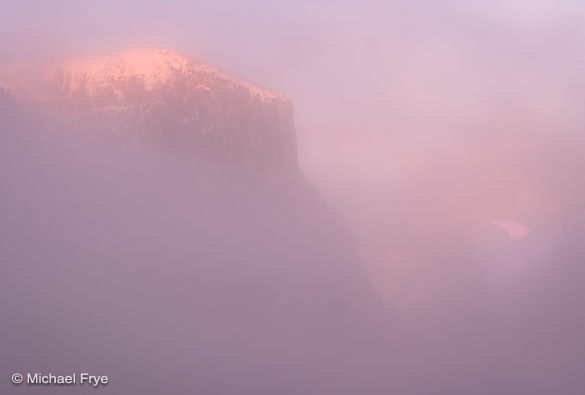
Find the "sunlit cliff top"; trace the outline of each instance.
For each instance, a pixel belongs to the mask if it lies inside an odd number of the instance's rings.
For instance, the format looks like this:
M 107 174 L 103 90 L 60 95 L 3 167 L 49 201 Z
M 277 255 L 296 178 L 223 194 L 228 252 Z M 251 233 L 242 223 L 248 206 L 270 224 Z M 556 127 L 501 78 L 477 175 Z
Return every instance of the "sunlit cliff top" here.
M 106 85 L 115 86 L 118 81 L 127 81 L 131 78 L 136 78 L 143 81 L 145 90 L 150 91 L 165 85 L 173 78 L 198 76 L 198 82 L 197 89 L 212 89 L 205 84 L 212 84 L 218 81 L 232 88 L 239 87 L 247 89 L 252 97 L 264 101 L 290 101 L 287 97 L 279 93 L 231 76 L 194 58 L 177 51 L 158 48 L 138 48 L 106 55 L 88 56 L 66 60 L 55 63 L 51 69 L 50 73 L 61 72 L 67 76 L 62 87 L 61 95 L 67 96 L 80 89 L 90 95 Z

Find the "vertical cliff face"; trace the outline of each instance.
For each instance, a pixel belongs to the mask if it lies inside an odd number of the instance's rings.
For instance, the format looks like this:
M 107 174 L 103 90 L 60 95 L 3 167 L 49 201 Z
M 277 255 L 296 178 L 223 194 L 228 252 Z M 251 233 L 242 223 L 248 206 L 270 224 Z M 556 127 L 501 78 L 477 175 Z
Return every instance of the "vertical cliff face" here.
M 233 77 L 179 52 L 153 48 L 143 48 L 108 55 L 87 57 L 56 62 L 43 71 L 31 94 L 30 87 L 24 94 L 48 105 L 59 107 L 61 113 L 86 125 L 88 120 L 108 131 L 121 132 L 138 137 L 154 138 L 159 141 L 193 154 L 275 167 L 296 168 L 296 147 L 292 102 L 286 96 Z
M 81 367 L 112 375 L 111 394 L 209 393 L 222 394 L 367 394 L 376 384 L 364 367 L 370 360 L 381 309 L 365 275 L 344 225 L 304 180 L 297 168 L 292 105 L 287 97 L 231 77 L 180 53 L 150 49 L 56 63 L 25 89 L 12 88 L 17 101 L 0 91 L 0 114 L 18 101 L 27 116 L 0 120 L 0 184 L 6 186 L 0 203 L 0 278 L 10 278 L 0 302 L 0 312 L 7 323 L 2 370 L 24 371 L 32 368 L 59 373 Z M 161 150 L 161 142 L 176 151 Z M 259 167 L 278 171 L 254 171 Z M 24 387 L 21 393 L 37 389 Z

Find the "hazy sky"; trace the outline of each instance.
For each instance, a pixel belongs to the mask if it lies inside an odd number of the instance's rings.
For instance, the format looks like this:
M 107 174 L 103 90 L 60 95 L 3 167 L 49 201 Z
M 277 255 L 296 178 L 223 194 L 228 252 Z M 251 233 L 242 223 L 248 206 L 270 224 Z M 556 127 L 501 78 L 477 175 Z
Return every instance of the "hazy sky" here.
M 347 219 L 372 283 L 390 308 L 394 332 L 389 334 L 394 375 L 416 394 L 480 394 L 509 393 L 582 394 L 585 384 L 581 378 L 585 346 L 583 324 L 583 235 L 578 216 L 565 239 L 563 216 L 567 209 L 585 202 L 584 112 L 585 90 L 585 7 L 582 0 L 544 0 L 254 1 L 62 1 L 3 0 L 0 15 L 0 65 L 149 46 L 177 49 L 236 76 L 285 93 L 294 100 L 300 167 L 326 198 Z M 8 143 L 0 146 L 16 165 L 1 167 L 8 180 L 29 172 L 31 189 L 21 198 L 18 188 L 8 188 L 8 212 L 19 233 L 6 221 L 4 243 L 24 262 L 38 264 L 38 285 L 22 275 L 20 284 L 5 274 L 14 292 L 2 300 L 11 301 L 32 284 L 45 304 L 42 290 L 57 295 L 55 306 L 62 306 L 60 289 L 44 276 L 46 252 L 68 273 L 86 274 L 72 257 L 105 239 L 103 256 L 116 255 L 109 263 L 115 271 L 127 253 L 136 257 L 137 268 L 118 278 L 103 274 L 117 287 L 106 296 L 127 300 L 125 281 L 132 284 L 144 260 L 160 271 L 159 260 L 184 257 L 185 269 L 215 272 L 217 266 L 203 256 L 197 243 L 217 235 L 217 251 L 224 252 L 226 241 L 275 255 L 261 260 L 251 253 L 248 262 L 224 273 L 254 289 L 281 288 L 274 278 L 290 279 L 290 269 L 301 279 L 289 291 L 311 306 L 337 287 L 319 286 L 316 294 L 306 293 L 316 266 L 327 265 L 324 277 L 346 276 L 338 263 L 351 257 L 337 246 L 346 243 L 330 242 L 339 256 L 308 261 L 295 249 L 264 248 L 278 242 L 288 245 L 288 238 L 255 232 L 246 224 L 273 217 L 244 210 L 225 211 L 217 229 L 196 218 L 190 207 L 204 208 L 213 224 L 213 210 L 207 211 L 206 188 L 185 190 L 191 172 L 184 167 L 167 180 L 164 163 L 147 156 L 135 163 L 151 165 L 128 171 L 125 154 L 112 162 L 110 146 L 95 146 L 82 139 L 76 156 L 63 155 L 58 140 L 29 149 L 21 132 L 0 134 Z M 263 321 L 240 315 L 242 305 L 254 308 L 229 292 L 216 300 L 206 297 L 183 276 L 187 312 L 193 300 L 210 301 L 211 309 L 235 314 L 242 321 L 221 321 L 208 327 L 211 340 L 247 323 L 268 352 L 257 357 L 269 365 L 284 361 L 278 347 L 295 347 L 294 337 L 305 332 L 278 316 L 284 338 L 272 337 Z M 209 362 L 195 348 L 182 350 L 182 341 L 201 328 L 191 315 L 160 305 L 170 321 L 177 312 L 189 323 L 183 337 L 174 332 L 159 332 L 178 348 L 168 349 L 201 364 Z M 150 358 L 149 351 L 165 354 L 165 343 L 151 342 L 135 336 L 131 325 L 125 332 L 145 354 L 128 354 L 120 363 L 131 367 L 136 359 L 157 363 L 166 359 Z M 235 343 L 222 343 L 237 355 L 229 362 L 247 367 L 250 343 L 245 330 Z M 104 218 L 98 213 L 105 208 L 99 194 L 137 189 Z M 126 218 L 128 230 L 103 231 L 96 237 L 83 221 L 116 221 Z M 349 361 L 367 371 L 358 358 L 329 356 L 320 343 L 307 346 L 323 357 L 323 366 Z M 316 218 L 306 214 L 302 236 L 321 244 Z M 24 337 L 21 311 L 8 303 L 10 330 Z M 143 327 L 175 329 L 145 307 Z M 152 187 L 160 175 L 177 192 L 169 204 L 159 204 L 157 192 L 167 197 L 167 188 Z M 139 305 L 166 299 L 150 289 L 146 299 L 136 292 L 128 299 Z M 76 178 L 75 160 L 89 160 L 92 177 Z M 32 336 L 52 358 L 62 353 L 42 336 Z M 113 319 L 87 318 L 93 331 L 118 320 L 114 313 Z M 321 322 L 313 317 L 297 319 L 285 309 L 274 309 L 297 324 Z M 292 214 L 277 198 L 267 197 L 275 213 Z M 53 146 L 56 168 L 42 165 L 48 148 Z M 41 329 L 34 314 L 26 315 L 30 333 Z M 123 317 L 136 307 L 117 304 L 113 311 Z M 46 225 L 56 221 L 62 229 L 46 238 Z M 177 222 L 176 233 L 161 232 L 169 218 Z M 261 369 L 252 373 L 255 378 L 280 379 Z M 91 257 L 97 274 L 103 271 L 100 254 Z M 87 197 L 90 209 L 78 204 L 75 192 Z M 275 372 L 294 372 L 285 365 L 276 364 Z M 78 307 L 78 298 L 67 298 L 65 305 Z M 11 140 L 22 141 L 22 150 L 12 149 Z M 165 269 L 173 287 L 177 273 Z M 237 386 L 237 380 L 227 381 L 218 373 L 218 381 Z M 298 350 L 299 366 L 309 358 Z M 102 296 L 103 287 L 95 282 L 96 295 Z M 81 347 L 74 347 L 87 358 L 94 358 Z M 66 284 L 81 290 L 84 281 Z M 345 326 L 335 324 L 325 337 Z M 22 221 L 22 212 L 38 222 Z M 39 248 L 27 248 L 36 236 Z M 257 300 L 272 302 L 269 292 Z M 1 267 L 19 268 L 17 260 Z M 241 229 L 231 225 L 241 215 Z M 68 243 L 51 245 L 60 236 Z M 110 329 L 117 340 L 119 332 L 114 324 Z M 62 190 L 59 177 L 70 180 Z M 254 325 L 261 325 L 267 332 L 255 332 Z M 241 196 L 221 190 L 223 197 Z M 108 339 L 108 347 L 124 349 Z M 149 223 L 150 212 L 161 215 Z M 50 324 L 60 340 L 59 326 Z M 68 245 L 79 240 L 78 250 Z M 330 375 L 342 377 L 334 368 Z
M 483 100 L 491 78 L 515 78 L 521 69 L 526 79 L 540 78 L 544 67 L 562 67 L 561 73 L 575 72 L 584 61 L 579 49 L 583 41 L 583 7 L 578 1 L 427 1 L 255 1 L 170 1 L 160 2 L 138 1 L 113 1 L 87 2 L 53 1 L 4 1 L 2 16 L 2 49 L 12 55 L 75 54 L 90 52 L 106 52 L 138 46 L 162 46 L 182 50 L 235 74 L 289 94 L 295 101 L 301 125 L 305 122 L 353 122 L 361 125 L 385 127 L 397 116 L 422 115 L 448 117 L 470 109 L 469 95 Z
M 528 226 L 558 210 L 584 200 L 578 170 L 583 165 L 578 147 L 585 143 L 581 134 L 585 60 L 585 8 L 580 1 L 465 1 L 461 0 L 371 1 L 112 1 L 88 2 L 58 1 L 3 1 L 0 30 L 1 62 L 119 50 L 140 46 L 160 46 L 181 50 L 228 72 L 289 95 L 294 101 L 301 167 L 332 203 L 368 232 L 374 227 L 422 221 L 419 228 L 436 229 L 428 221 L 446 227 L 458 218 L 467 221 L 515 220 Z M 408 202 L 406 212 L 425 209 L 425 220 L 396 214 L 398 202 Z

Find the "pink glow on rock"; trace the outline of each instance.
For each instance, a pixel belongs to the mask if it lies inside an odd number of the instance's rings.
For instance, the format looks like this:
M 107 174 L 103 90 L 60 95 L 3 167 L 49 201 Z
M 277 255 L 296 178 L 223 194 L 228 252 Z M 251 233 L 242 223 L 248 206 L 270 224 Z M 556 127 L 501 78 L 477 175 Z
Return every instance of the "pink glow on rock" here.
M 187 77 L 191 75 L 207 75 L 213 80 L 220 80 L 232 88 L 245 88 L 250 92 L 250 96 L 261 101 L 290 101 L 287 97 L 279 93 L 231 76 L 213 67 L 183 53 L 173 50 L 157 48 L 137 48 L 111 54 L 92 56 L 71 59 L 56 63 L 50 73 L 49 79 L 56 70 L 67 74 L 67 84 L 63 86 L 61 94 L 62 96 L 71 98 L 72 94 L 80 89 L 90 96 L 105 86 L 112 86 L 115 92 L 117 85 L 122 81 L 129 81 L 132 77 L 143 81 L 146 91 L 151 91 L 166 84 L 178 75 Z M 209 87 L 201 85 L 196 88 L 200 89 L 209 90 Z

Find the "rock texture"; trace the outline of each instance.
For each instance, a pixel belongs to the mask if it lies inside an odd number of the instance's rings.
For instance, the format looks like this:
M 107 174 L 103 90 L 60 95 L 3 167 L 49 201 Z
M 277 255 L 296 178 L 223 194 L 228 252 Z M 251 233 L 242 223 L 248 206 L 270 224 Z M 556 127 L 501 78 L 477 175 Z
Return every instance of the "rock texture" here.
M 138 136 L 149 136 L 187 152 L 277 167 L 296 168 L 296 147 L 292 101 L 286 96 L 233 77 L 195 59 L 176 51 L 153 48 L 142 48 L 101 56 L 84 57 L 56 62 L 43 71 L 39 82 L 28 84 L 26 95 L 46 104 L 60 107 L 66 116 L 75 115 L 85 126 L 88 118 L 105 130 L 117 132 L 122 131 Z
M 387 332 L 384 311 L 368 281 L 346 227 L 297 171 L 291 101 L 286 97 L 233 78 L 179 53 L 160 50 L 137 50 L 109 56 L 60 62 L 45 70 L 40 82 L 16 96 L 24 115 L 10 121 L 0 117 L 0 182 L 4 187 L 0 205 L 0 278 L 10 279 L 3 290 L 0 312 L 6 325 L 0 369 L 7 372 L 34 369 L 59 373 L 79 367 L 112 376 L 109 394 L 328 394 L 347 395 L 380 393 L 377 369 L 382 335 Z M 154 137 L 184 150 L 187 155 L 170 155 L 147 137 Z M 294 171 L 261 171 L 241 165 L 242 161 L 263 164 L 270 169 L 285 167 Z M 0 116 L 3 102 L 14 101 L 0 90 Z M 18 392 L 29 395 L 38 388 L 21 387 Z M 225 157 L 236 160 L 237 166 L 225 166 Z

